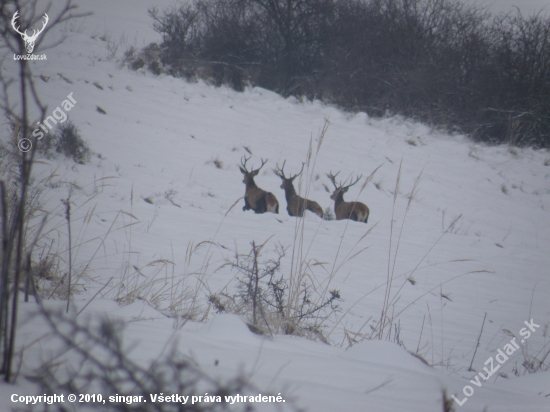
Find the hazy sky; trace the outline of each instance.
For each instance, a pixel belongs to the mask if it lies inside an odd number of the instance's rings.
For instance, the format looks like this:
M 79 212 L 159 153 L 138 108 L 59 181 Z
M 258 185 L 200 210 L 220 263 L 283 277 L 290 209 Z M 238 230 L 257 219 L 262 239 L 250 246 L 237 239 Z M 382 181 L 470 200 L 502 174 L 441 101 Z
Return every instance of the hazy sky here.
M 523 15 L 529 15 L 542 9 L 548 14 L 550 14 L 550 0 L 462 0 L 462 1 L 476 4 L 484 6 L 488 6 L 492 13 L 506 12 L 513 11 L 515 5 L 521 10 Z

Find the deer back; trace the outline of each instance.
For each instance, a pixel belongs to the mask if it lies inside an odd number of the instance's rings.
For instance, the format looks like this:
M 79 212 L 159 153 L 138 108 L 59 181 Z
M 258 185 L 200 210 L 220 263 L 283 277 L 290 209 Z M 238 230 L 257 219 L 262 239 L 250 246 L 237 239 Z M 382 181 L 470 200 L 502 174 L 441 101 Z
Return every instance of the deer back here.
M 335 207 L 335 212 L 337 221 L 338 220 L 348 219 L 361 222 L 367 223 L 370 211 L 368 207 L 364 204 L 360 202 L 343 202 L 336 206 Z
M 307 201 L 306 209 L 310 211 L 315 214 L 321 218 L 323 218 L 324 214 L 322 207 L 316 202 L 308 199 L 304 199 Z

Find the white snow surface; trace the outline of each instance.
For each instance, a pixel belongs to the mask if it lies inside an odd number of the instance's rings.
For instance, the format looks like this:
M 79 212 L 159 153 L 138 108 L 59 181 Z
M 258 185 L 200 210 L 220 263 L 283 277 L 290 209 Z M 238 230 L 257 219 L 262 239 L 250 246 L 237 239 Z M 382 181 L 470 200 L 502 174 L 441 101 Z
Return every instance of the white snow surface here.
M 69 22 L 43 40 L 47 61 L 32 63 L 39 93 L 51 113 L 71 93 L 77 103 L 68 114 L 95 153 L 84 166 L 65 158 L 43 159 L 34 168 L 35 183 L 43 184 L 49 218 L 40 247 L 54 240 L 58 253 L 67 258 L 67 231 L 62 201 L 71 193 L 74 271 L 87 267 L 71 303 L 73 315 L 86 306 L 80 317 L 110 316 L 126 323 L 123 335 L 131 358 L 145 364 L 161 355 L 172 342 L 213 377 L 229 378 L 243 372 L 261 393 L 280 394 L 289 401 L 281 406 L 284 411 L 296 406 L 309 411 L 441 411 L 442 389 L 463 399 L 463 387 L 470 384 L 475 392 L 457 411 L 550 411 L 550 372 L 515 377 L 526 355 L 541 356 L 550 349 L 550 172 L 548 151 L 482 145 L 400 117 L 374 119 L 363 113 L 348 113 L 317 101 L 299 101 L 253 86 L 241 93 L 229 89 L 125 68 L 119 61 L 125 49 L 159 40 L 146 9 L 157 4 L 151 0 L 80 2 L 79 11 L 94 11 L 93 15 Z M 268 256 L 278 244 L 289 248 L 281 272 L 289 273 L 292 247 L 302 222 L 306 261 L 323 263 L 307 269 L 318 290 L 338 289 L 342 295 L 341 311 L 327 321 L 325 330 L 331 345 L 292 336 L 261 337 L 250 332 L 240 317 L 208 311 L 202 322 L 171 317 L 170 306 L 183 315 L 188 306 L 176 303 L 184 289 L 196 291 L 203 316 L 209 294 L 235 287 L 236 272 L 223 264 L 235 254 L 249 252 L 251 242 L 264 243 Z M 286 160 L 286 169 L 297 174 L 312 144 L 315 162 L 303 174 L 301 193 L 325 208 L 333 206 L 324 186 L 332 187 L 325 173 L 340 171 L 340 177 L 367 176 L 381 166 L 362 192 L 358 183 L 346 194 L 346 200 L 359 200 L 369 205 L 371 213 L 368 224 L 346 221 L 324 221 L 308 212 L 303 220 L 287 216 L 285 195 L 272 168 Z M 0 385 L 0 410 L 12 410 L 11 394 L 37 394 L 38 388 L 26 378 L 55 352 L 55 340 L 43 337 L 48 331 L 32 303 L 20 303 L 18 348 L 25 348 L 16 385 Z M 255 180 L 259 186 L 275 194 L 280 204 L 280 214 L 242 212 L 244 188 L 238 164 L 251 151 L 251 164 L 260 165 L 260 158 L 270 159 Z M 395 275 L 391 295 L 397 299 L 393 309 L 401 343 L 364 339 L 350 347 L 346 332 L 370 333 L 370 325 L 379 320 L 388 272 Z M 531 318 L 539 327 L 481 388 L 469 382 L 511 339 L 507 329 L 517 336 Z M 156 278 L 155 286 L 141 291 L 140 298 L 129 304 L 115 302 L 133 282 L 144 282 Z M 472 368 L 468 372 L 485 313 L 487 317 Z M 316 156 L 319 135 L 326 120 L 330 126 Z M 5 74 L 17 67 L 9 56 L 1 66 Z M 407 211 L 409 196 L 418 177 L 420 183 Z M 400 163 L 402 170 L 394 208 L 394 196 Z M 257 410 L 275 410 L 271 404 L 256 404 Z M 57 308 L 66 304 L 49 300 L 45 307 Z M 46 50 L 60 36 L 67 37 L 63 43 Z M 406 352 L 418 352 L 432 367 Z M 410 274 L 416 283 L 405 281 Z M 113 44 L 119 46 L 113 58 Z

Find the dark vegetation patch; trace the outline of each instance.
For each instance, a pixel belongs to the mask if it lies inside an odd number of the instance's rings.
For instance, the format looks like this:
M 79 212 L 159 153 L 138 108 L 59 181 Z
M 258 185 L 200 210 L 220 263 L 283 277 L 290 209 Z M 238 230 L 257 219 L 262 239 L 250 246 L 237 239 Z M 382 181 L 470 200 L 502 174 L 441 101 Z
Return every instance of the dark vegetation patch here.
M 509 143 L 520 146 L 550 147 L 550 18 L 541 13 L 527 17 L 518 12 L 494 16 L 481 9 L 446 0 L 196 0 L 191 4 L 177 6 L 161 11 L 155 8 L 149 10 L 155 30 L 162 35 L 162 42 L 140 50 L 130 49 L 126 55 L 126 63 L 133 69 L 146 68 L 157 74 L 164 72 L 191 80 L 201 78 L 217 85 L 227 85 L 241 92 L 247 85 L 259 86 L 282 94 L 321 100 L 351 111 L 365 111 L 372 116 L 399 114 L 440 127 L 469 134 L 474 140 L 492 143 Z

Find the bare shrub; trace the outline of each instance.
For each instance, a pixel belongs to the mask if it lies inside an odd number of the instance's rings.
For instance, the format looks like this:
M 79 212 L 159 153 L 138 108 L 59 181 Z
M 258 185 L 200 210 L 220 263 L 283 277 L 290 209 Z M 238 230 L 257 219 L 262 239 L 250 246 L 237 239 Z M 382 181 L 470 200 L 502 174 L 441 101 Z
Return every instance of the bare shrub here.
M 486 10 L 451 0 L 298 0 L 283 2 L 276 0 L 196 0 L 189 4 L 169 8 L 161 12 L 155 8 L 149 10 L 156 31 L 162 35 L 162 44 L 149 46 L 142 51 L 129 50 L 127 59 L 133 68 L 147 67 L 154 72 L 162 71 L 190 79 L 200 77 L 217 85 L 224 84 L 241 91 L 249 84 L 257 85 L 286 95 L 321 99 L 347 109 L 365 111 L 374 116 L 399 114 L 469 134 L 475 139 L 487 142 L 549 147 L 550 143 L 550 102 L 550 67 L 546 64 L 550 57 L 550 18 L 542 12 L 526 18 L 519 12 L 493 17 Z
M 64 123 L 60 124 L 56 130 L 52 143 L 57 153 L 60 153 L 67 157 L 72 159 L 77 163 L 83 164 L 88 161 L 91 155 L 91 150 L 81 136 L 78 128 L 69 120 Z
M 36 259 L 32 262 L 31 269 L 32 276 L 36 284 L 37 293 L 43 298 L 47 299 L 51 298 L 60 299 L 68 299 L 69 295 L 67 287 L 59 287 L 64 284 L 65 278 L 59 257 L 52 251 L 53 241 L 47 246 L 42 247 Z
M 90 158 L 92 152 L 88 145 L 83 139 L 77 126 L 69 120 L 59 124 L 56 128 L 44 133 L 44 136 L 37 144 L 36 150 L 37 154 L 49 159 L 55 158 L 56 154 L 61 154 L 73 160 L 77 163 L 82 164 L 86 163 Z
M 323 219 L 329 221 L 335 220 L 335 216 L 334 213 L 333 208 L 329 206 L 324 210 Z
M 517 376 L 523 376 L 527 374 L 550 371 L 550 343 L 546 342 L 539 350 L 533 351 L 528 344 L 521 346 L 522 360 L 520 365 L 516 364 L 513 368 L 513 373 Z M 519 339 L 515 334 L 508 329 L 503 329 L 503 332 L 507 335 L 514 338 Z M 543 329 L 543 336 L 547 338 L 550 325 L 547 323 Z
M 236 293 L 219 293 L 210 296 L 209 301 L 217 312 L 226 312 L 237 313 L 245 318 L 249 327 L 253 332 L 263 334 L 274 334 L 279 333 L 302 336 L 328 343 L 328 339 L 323 332 L 323 324 L 326 319 L 339 310 L 337 303 L 340 299 L 339 291 L 333 290 L 319 300 L 315 289 L 307 277 L 301 276 L 300 295 L 297 301 L 290 299 L 290 285 L 295 279 L 286 278 L 280 274 L 281 262 L 285 256 L 285 249 L 279 245 L 275 249 L 276 257 L 265 260 L 260 259 L 266 243 L 259 245 L 252 241 L 250 252 L 246 254 L 235 254 L 233 260 L 227 261 L 223 267 L 229 267 L 238 271 Z
M 123 63 L 133 70 L 137 70 L 144 68 L 157 75 L 161 74 L 163 69 L 160 57 L 160 48 L 156 43 L 152 43 L 140 50 L 135 49 L 132 45 L 124 54 L 123 59 Z
M 251 411 L 256 410 L 248 403 L 230 405 L 225 396 L 257 394 L 251 384 L 242 376 L 222 380 L 213 378 L 204 373 L 193 360 L 178 353 L 174 346 L 162 357 L 143 366 L 130 358 L 122 336 L 123 324 L 106 318 L 86 321 L 64 316 L 60 313 L 43 311 L 44 319 L 54 333 L 54 338 L 57 342 L 55 353 L 35 370 L 32 380 L 40 386 L 42 393 L 64 395 L 75 394 L 79 400 L 80 395 L 99 393 L 104 401 L 87 402 L 87 409 L 114 411 L 191 411 L 195 412 L 218 411 Z M 151 394 L 176 394 L 182 396 L 189 396 L 188 402 L 151 402 Z M 209 401 L 191 404 L 191 396 L 208 393 Z M 121 396 L 115 402 L 109 401 L 108 396 Z M 137 396 L 141 396 L 145 401 L 136 403 Z M 134 402 L 128 402 L 126 397 L 131 395 Z
M 41 122 L 46 118 L 46 107 L 36 92 L 35 79 L 31 65 L 25 60 L 18 60 L 16 71 L 2 71 L 0 78 L 0 109 L 13 125 L 11 158 L 18 165 L 16 174 L 8 174 L 7 179 L 0 180 L 0 233 L 1 241 L 0 264 L 0 352 L 2 360 L 0 371 L 7 383 L 14 379 L 13 366 L 17 327 L 17 319 L 20 284 L 24 282 L 24 300 L 28 301 L 30 294 L 34 294 L 37 301 L 36 290 L 31 270 L 31 258 L 36 242 L 45 222 L 45 218 L 36 226 L 31 236 L 27 230 L 32 220 L 32 213 L 29 213 L 28 205 L 37 199 L 40 192 L 31 190 L 33 165 L 38 140 L 31 134 L 33 127 L 28 117 L 31 107 L 37 108 Z M 23 2 L 19 0 L 14 0 L 12 5 L 15 10 L 21 11 L 19 17 L 26 27 L 30 27 L 41 18 L 36 1 Z M 25 43 L 16 31 L 1 29 L 0 34 L 3 46 L 9 54 L 25 54 Z M 68 20 L 83 16 L 78 13 L 73 13 L 74 5 L 68 0 L 58 12 L 52 24 L 42 29 L 43 34 L 34 46 L 39 47 L 42 40 L 52 28 Z M 0 14 L 1 27 L 9 27 L 13 15 L 8 8 L 2 7 Z M 16 185 L 13 198 L 7 186 L 12 184 Z M 12 90 L 17 84 L 16 93 Z

